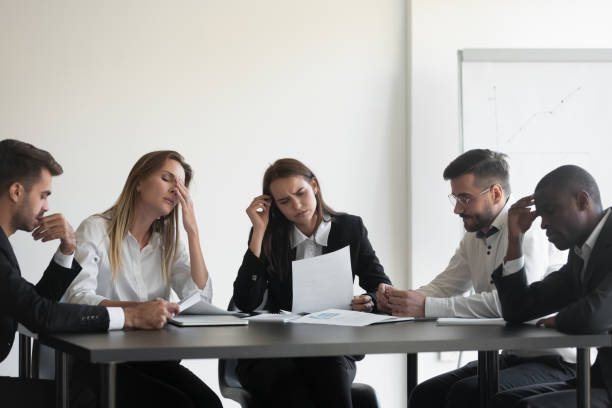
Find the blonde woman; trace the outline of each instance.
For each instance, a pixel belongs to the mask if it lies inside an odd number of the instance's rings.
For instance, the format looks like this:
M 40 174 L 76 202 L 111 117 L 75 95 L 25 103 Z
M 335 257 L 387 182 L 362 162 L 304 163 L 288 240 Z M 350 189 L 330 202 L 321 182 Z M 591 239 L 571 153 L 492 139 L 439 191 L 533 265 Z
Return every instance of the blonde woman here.
M 210 303 L 212 296 L 212 287 L 201 250 L 193 203 L 187 189 L 192 177 L 192 170 L 179 153 L 172 151 L 155 151 L 142 156 L 133 167 L 115 205 L 103 213 L 91 216 L 82 222 L 76 232 L 77 246 L 75 257 L 83 268 L 66 292 L 65 298 L 67 302 L 106 306 L 127 306 L 157 298 L 168 299 L 172 288 L 181 299 L 199 291 Z M 125 363 L 118 366 L 117 398 L 120 405 L 131 406 L 159 405 L 165 403 L 182 407 L 221 407 L 220 400 L 210 388 L 177 361 L 143 363 Z M 187 236 L 187 245 L 180 239 L 179 204 L 182 215 L 182 224 Z

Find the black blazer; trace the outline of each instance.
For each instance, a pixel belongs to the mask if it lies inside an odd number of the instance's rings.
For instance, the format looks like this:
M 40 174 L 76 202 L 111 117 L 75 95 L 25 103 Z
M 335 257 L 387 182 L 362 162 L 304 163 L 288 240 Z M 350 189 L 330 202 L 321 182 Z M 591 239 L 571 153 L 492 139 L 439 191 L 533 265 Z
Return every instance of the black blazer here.
M 268 289 L 268 300 L 265 308 L 271 311 L 286 310 L 292 310 L 292 278 L 291 269 L 283 280 L 279 279 L 277 275 L 269 273 L 272 267 L 262 254 L 261 258 L 257 258 L 251 251 L 247 249 L 234 284 L 233 300 L 236 306 L 243 311 L 250 312 L 261 304 L 266 289 Z M 323 248 L 323 254 L 332 252 L 349 245 L 353 278 L 359 276 L 359 285 L 376 301 L 376 291 L 379 283 L 391 284 L 370 243 L 367 235 L 367 231 L 360 217 L 344 214 L 331 216 L 332 224 L 328 239 L 328 246 Z M 291 257 L 295 261 L 295 250 Z
M 4 360 L 12 347 L 18 322 L 22 323 L 29 329 L 36 333 L 53 332 L 102 331 L 108 330 L 109 320 L 108 312 L 105 307 L 57 303 L 71 282 L 81 270 L 80 265 L 75 261 L 70 269 L 64 268 L 52 261 L 47 268 L 39 282 L 34 286 L 21 277 L 20 269 L 11 245 L 4 231 L 0 227 L 0 362 Z
M 559 270 L 548 275 L 541 281 L 535 282 L 528 286 L 524 269 L 514 274 L 503 277 L 501 264 L 492 275 L 497 289 L 502 308 L 503 317 L 510 322 L 519 323 L 557 312 L 556 323 L 558 331 L 570 333 L 597 333 L 612 331 L 612 215 L 610 215 L 601 231 L 588 262 L 583 281 L 579 280 L 582 263 L 579 257 L 571 250 L 566 264 Z M 597 359 L 592 368 L 593 385 L 605 388 L 612 394 L 612 348 L 598 348 Z

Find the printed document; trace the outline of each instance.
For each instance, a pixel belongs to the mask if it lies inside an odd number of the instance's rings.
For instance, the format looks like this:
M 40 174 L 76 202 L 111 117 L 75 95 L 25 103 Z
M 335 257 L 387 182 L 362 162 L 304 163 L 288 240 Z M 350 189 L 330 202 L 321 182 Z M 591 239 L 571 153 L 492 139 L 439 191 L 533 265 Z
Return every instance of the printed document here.
M 341 309 L 350 309 L 353 295 L 353 284 L 349 245 L 339 250 L 319 256 L 292 262 L 293 296 L 292 313 L 315 312 L 330 308 Z
M 412 317 L 405 317 L 403 318 L 357 311 L 334 309 L 329 309 L 310 314 L 291 321 L 289 322 L 293 323 L 320 324 L 328 325 L 351 326 L 366 326 L 371 324 L 388 323 L 413 320 L 415 319 Z

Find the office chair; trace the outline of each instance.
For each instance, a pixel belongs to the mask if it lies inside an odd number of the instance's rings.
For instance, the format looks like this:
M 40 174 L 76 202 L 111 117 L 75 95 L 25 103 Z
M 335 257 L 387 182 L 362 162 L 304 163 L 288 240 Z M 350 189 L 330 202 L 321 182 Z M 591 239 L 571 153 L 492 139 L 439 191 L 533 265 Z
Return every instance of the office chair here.
M 233 359 L 219 359 L 218 370 L 218 375 L 220 391 L 223 397 L 235 401 L 240 404 L 242 408 L 263 408 L 253 397 L 251 393 L 242 387 L 237 377 L 236 372 L 237 360 Z M 374 388 L 366 384 L 360 383 L 353 383 L 351 389 L 352 400 L 354 408 L 378 408 L 379 406 L 376 394 Z

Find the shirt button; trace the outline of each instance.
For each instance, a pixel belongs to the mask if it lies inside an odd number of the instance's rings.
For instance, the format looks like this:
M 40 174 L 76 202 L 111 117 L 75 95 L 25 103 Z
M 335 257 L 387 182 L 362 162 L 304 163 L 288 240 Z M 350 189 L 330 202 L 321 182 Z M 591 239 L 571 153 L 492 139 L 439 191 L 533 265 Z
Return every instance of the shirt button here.
M 490 255 L 492 253 L 489 251 L 487 251 L 487 255 Z

